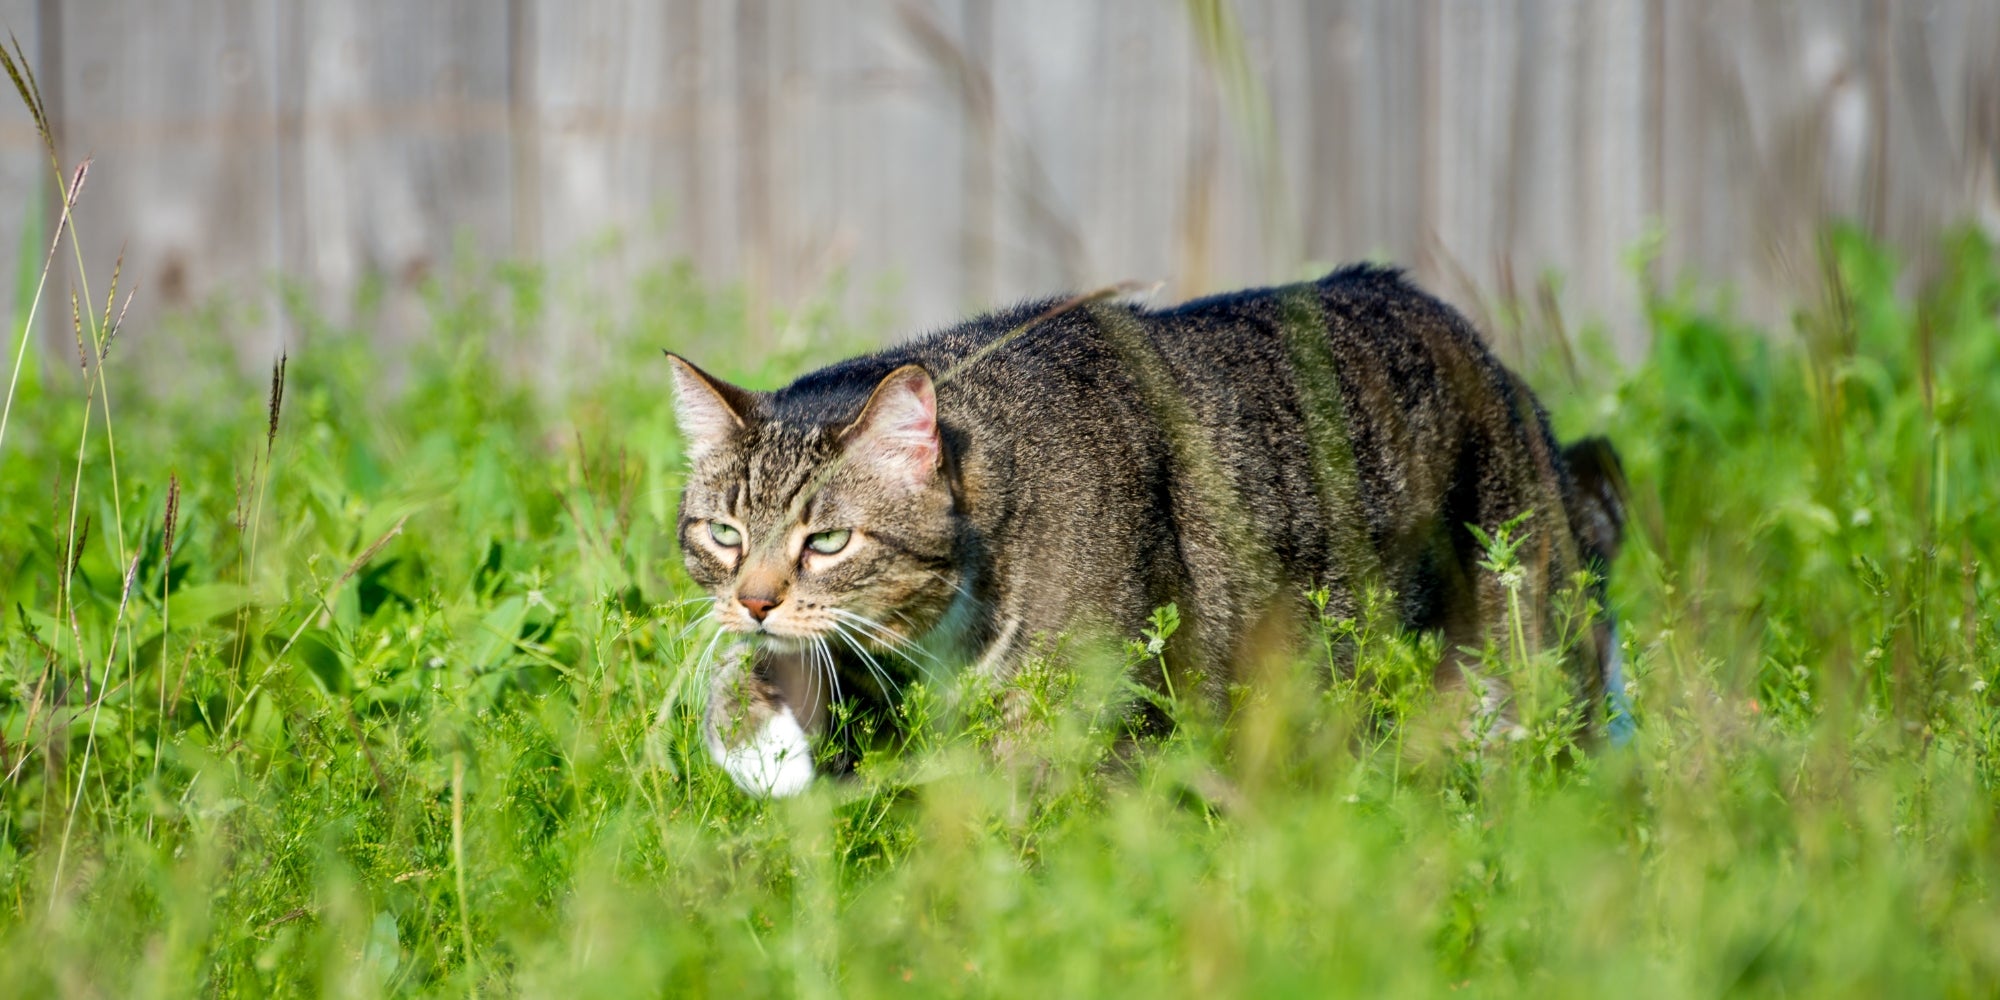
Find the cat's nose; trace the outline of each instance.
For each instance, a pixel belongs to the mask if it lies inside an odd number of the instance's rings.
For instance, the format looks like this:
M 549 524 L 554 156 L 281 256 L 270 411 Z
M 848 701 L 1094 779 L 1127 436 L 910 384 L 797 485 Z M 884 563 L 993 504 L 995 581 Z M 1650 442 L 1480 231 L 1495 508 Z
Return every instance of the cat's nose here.
M 780 602 L 776 600 L 761 597 L 749 596 L 740 596 L 736 599 L 751 615 L 755 620 L 762 622 L 773 608 Z

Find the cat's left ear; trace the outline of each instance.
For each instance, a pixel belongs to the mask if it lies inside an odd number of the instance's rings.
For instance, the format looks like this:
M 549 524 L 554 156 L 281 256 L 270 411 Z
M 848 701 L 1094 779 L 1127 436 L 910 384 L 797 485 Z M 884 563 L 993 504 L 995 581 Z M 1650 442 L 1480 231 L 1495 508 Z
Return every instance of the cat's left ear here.
M 840 433 L 851 459 L 865 463 L 895 481 L 919 487 L 929 483 L 941 460 L 941 444 L 936 417 L 936 397 L 932 378 L 922 366 L 913 364 L 895 369 L 880 381 L 857 418 Z
M 731 436 L 744 429 L 755 405 L 755 397 L 749 392 L 714 378 L 680 356 L 666 352 L 674 374 L 676 394 L 675 403 L 679 427 L 686 442 L 686 452 L 691 462 L 724 445 Z

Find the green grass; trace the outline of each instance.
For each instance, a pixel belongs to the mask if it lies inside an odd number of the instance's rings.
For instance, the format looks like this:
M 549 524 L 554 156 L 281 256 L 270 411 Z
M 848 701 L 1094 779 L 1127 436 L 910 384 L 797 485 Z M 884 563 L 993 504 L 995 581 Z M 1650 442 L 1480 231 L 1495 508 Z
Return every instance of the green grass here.
M 274 434 L 265 380 L 202 348 L 241 320 L 218 308 L 120 338 L 95 386 L 55 361 L 17 405 L 0 460 L 0 977 L 10 995 L 474 994 L 1475 995 L 1989 995 L 1999 980 L 2000 661 L 1994 561 L 2000 545 L 2000 260 L 1977 238 L 1955 238 L 1938 277 L 1908 284 L 1887 253 L 1838 231 L 1827 242 L 1831 291 L 1786 330 L 1749 330 L 1690 290 L 1650 302 L 1651 355 L 1588 386 L 1539 378 L 1565 435 L 1608 432 L 1623 452 L 1634 491 L 1630 536 L 1612 583 L 1639 710 L 1634 745 L 1564 763 L 1559 729 L 1459 746 L 1424 677 L 1437 648 L 1372 620 L 1326 623 L 1329 640 L 1358 642 L 1361 681 L 1329 679 L 1326 656 L 1306 655 L 1241 693 L 1228 726 L 1192 712 L 1125 777 L 1106 777 L 1123 661 L 1152 655 L 1146 644 L 1031 670 L 1033 762 L 1002 774 L 978 745 L 993 727 L 987 694 L 946 683 L 912 692 L 904 742 L 879 740 L 854 779 L 781 804 L 744 799 L 707 760 L 697 735 L 701 632 L 671 538 L 679 461 L 660 346 L 684 349 L 725 376 L 766 387 L 868 341 L 824 307 L 786 319 L 798 348 L 757 357 L 744 348 L 745 303 L 674 269 L 639 284 L 631 313 L 596 318 L 604 372 L 548 394 L 495 358 L 519 357 L 559 296 L 540 273 L 464 265 L 430 287 L 432 330 L 414 356 L 389 367 L 368 351 L 369 301 L 344 329 L 291 302 L 306 345 L 291 356 Z M 171 563 L 163 539 L 171 484 L 178 483 Z

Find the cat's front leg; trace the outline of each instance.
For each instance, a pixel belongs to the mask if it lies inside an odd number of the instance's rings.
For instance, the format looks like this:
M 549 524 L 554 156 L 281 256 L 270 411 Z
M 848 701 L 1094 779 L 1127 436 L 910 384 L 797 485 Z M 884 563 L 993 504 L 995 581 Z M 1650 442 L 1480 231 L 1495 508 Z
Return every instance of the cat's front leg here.
M 810 733 L 820 727 L 826 711 L 823 695 L 815 687 L 801 683 L 804 665 L 800 656 L 736 642 L 725 652 L 710 691 L 703 733 L 712 757 L 744 792 L 763 797 L 787 797 L 804 791 L 812 782 L 815 772 Z

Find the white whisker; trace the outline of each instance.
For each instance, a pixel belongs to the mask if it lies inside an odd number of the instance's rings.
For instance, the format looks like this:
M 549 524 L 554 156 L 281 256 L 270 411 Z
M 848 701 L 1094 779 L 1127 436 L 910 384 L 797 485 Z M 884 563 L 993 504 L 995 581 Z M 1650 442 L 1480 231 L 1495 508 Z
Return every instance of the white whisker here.
M 677 642 L 683 640 L 689 634 L 707 622 L 715 620 L 716 611 L 712 605 L 710 609 L 688 623 L 673 639 Z
M 925 570 L 924 572 L 930 577 L 942 583 L 947 584 L 954 594 L 955 598 L 972 599 L 969 581 L 961 579 L 955 580 L 941 572 L 932 570 Z
M 694 665 L 697 670 L 704 670 L 711 665 L 715 647 L 726 632 L 718 627 L 713 634 L 701 653 L 694 661 Z
M 931 667 L 939 664 L 938 658 L 909 639 L 896 633 L 879 622 L 857 613 L 838 608 L 830 609 L 838 621 L 849 624 L 863 637 L 878 643 L 907 662 L 921 670 L 928 677 L 935 679 L 935 674 Z
M 823 663 L 833 696 L 833 701 L 837 702 L 844 699 L 840 689 L 837 666 L 833 652 L 822 637 L 811 638 L 812 647 L 819 653 L 819 662 Z
M 879 622 L 854 612 L 838 608 L 829 609 L 838 619 L 852 624 L 860 630 L 863 635 L 893 649 L 919 649 L 912 641 L 896 633 Z
M 835 634 L 861 657 L 880 686 L 885 695 L 893 693 L 900 698 L 901 689 L 866 649 L 849 630 L 848 626 L 836 619 L 831 623 Z

